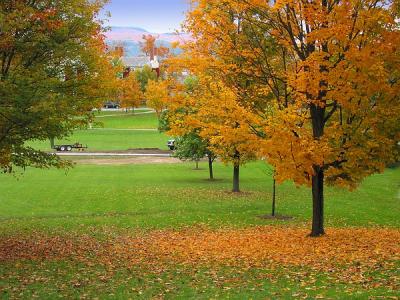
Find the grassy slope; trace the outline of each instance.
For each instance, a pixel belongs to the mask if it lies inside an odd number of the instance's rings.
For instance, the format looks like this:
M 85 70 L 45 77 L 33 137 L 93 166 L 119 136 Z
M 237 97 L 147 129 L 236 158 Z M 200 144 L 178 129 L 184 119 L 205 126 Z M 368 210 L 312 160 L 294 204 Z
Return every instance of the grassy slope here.
M 97 129 L 91 130 L 78 130 L 70 137 L 59 141 L 55 141 L 56 144 L 69 144 L 78 142 L 88 146 L 88 151 L 101 151 L 124 150 L 139 148 L 157 148 L 166 150 L 168 149 L 166 145 L 168 138 L 165 134 L 156 131 L 158 124 L 155 114 L 147 114 L 127 115 L 122 112 L 110 112 L 117 115 L 117 117 L 106 117 L 96 118 L 96 122 L 102 122 L 103 128 L 96 125 Z M 29 144 L 37 149 L 51 151 L 49 141 L 34 141 Z M 154 131 L 130 130 L 122 130 L 125 129 L 154 129 Z M 109 112 L 102 112 L 103 114 Z
M 91 166 L 80 165 L 66 173 L 59 170 L 40 170 L 28 169 L 24 176 L 14 177 L 0 174 L 0 236 L 23 234 L 29 236 L 37 231 L 53 235 L 73 233 L 95 235 L 103 230 L 118 235 L 119 228 L 135 229 L 172 228 L 203 224 L 213 227 L 225 227 L 248 226 L 272 223 L 256 216 L 270 212 L 271 178 L 264 163 L 251 163 L 241 170 L 241 183 L 244 194 L 236 196 L 228 192 L 231 187 L 231 168 L 216 164 L 216 175 L 219 180 L 212 182 L 207 181 L 207 170 L 194 171 L 191 164 L 163 165 Z M 140 267 L 122 266 L 116 269 L 104 266 L 101 261 L 89 266 L 69 259 L 34 261 L 20 260 L 1 263 L 0 272 L 0 298 L 51 299 L 62 296 L 66 298 L 92 298 L 99 297 L 103 299 L 125 298 L 208 299 L 248 299 L 315 297 L 366 299 L 372 296 L 399 296 L 398 291 L 380 287 L 366 290 L 364 284 L 345 279 L 338 281 L 331 278 L 331 273 L 313 273 L 304 268 L 280 271 L 254 267 L 249 269 L 214 267 L 210 268 L 177 266 L 159 270 L 144 270 Z M 400 169 L 395 169 L 366 179 L 359 189 L 352 193 L 331 187 L 326 190 L 326 221 L 328 226 L 387 226 L 399 228 Z M 115 112 L 119 117 L 97 118 L 104 123 L 105 130 L 77 131 L 70 141 L 88 144 L 91 150 L 124 150 L 129 148 L 152 147 L 165 148 L 166 136 L 156 132 L 108 130 L 122 128 L 156 128 L 157 124 L 154 114 L 133 116 Z M 278 188 L 278 213 L 296 217 L 291 221 L 277 221 L 283 226 L 310 226 L 311 205 L 310 192 L 308 188 L 296 188 L 292 183 L 286 183 Z M 395 265 L 392 270 L 386 269 L 364 273 L 370 282 L 399 275 Z M 40 149 L 48 149 L 48 142 L 34 142 Z M 100 115 L 115 114 L 106 111 Z
M 226 192 L 231 187 L 231 168 L 217 165 L 216 170 L 218 181 L 210 182 L 206 180 L 208 170 L 192 171 L 193 164 L 162 165 L 100 166 L 78 166 L 66 175 L 63 171 L 29 169 L 23 177 L 15 178 L 0 174 L 0 232 L 7 236 L 21 233 L 29 236 L 34 231 L 46 232 L 52 235 L 58 234 L 83 233 L 93 236 L 105 229 L 110 234 L 118 236 L 119 228 L 142 229 L 181 227 L 197 224 L 219 227 L 251 226 L 257 224 L 267 224 L 271 221 L 260 220 L 255 216 L 269 212 L 271 176 L 266 174 L 266 166 L 262 162 L 250 164 L 242 170 L 242 188 L 246 193 L 238 197 Z M 145 299 L 154 298 L 177 299 L 233 299 L 298 298 L 311 299 L 317 296 L 334 299 L 367 299 L 373 296 L 398 296 L 398 290 L 384 287 L 386 281 L 391 282 L 398 276 L 398 265 L 374 270 L 367 267 L 360 270 L 354 267 L 361 281 L 341 278 L 341 266 L 332 273 L 303 268 L 270 269 L 256 266 L 250 268 L 215 266 L 196 266 L 174 265 L 158 267 L 152 265 L 136 266 L 129 263 L 115 266 L 106 266 L 100 261 L 88 265 L 69 258 L 67 259 L 20 260 L 1 263 L 0 276 L 1 298 L 6 299 L 14 297 L 25 299 L 53 299 L 62 296 L 66 298 Z M 352 193 L 332 188 L 327 189 L 326 218 L 329 226 L 384 226 L 399 227 L 399 194 L 400 168 L 367 178 L 358 191 Z M 279 223 L 308 227 L 311 210 L 309 190 L 286 183 L 278 188 L 278 212 L 297 217 L 294 221 Z M 372 287 L 375 281 L 380 283 L 377 287 Z M 369 289 L 365 288 L 364 281 L 368 283 Z
M 101 122 L 104 128 L 115 128 L 120 129 L 118 128 L 137 129 L 144 129 L 142 128 L 149 129 L 151 128 L 156 129 L 158 126 L 158 122 L 156 117 L 154 113 L 138 114 L 132 115 L 134 114 L 127 114 L 123 113 L 118 115 L 118 117 L 114 117 L 108 116 L 96 118 L 96 122 Z
M 194 171 L 191 164 L 165 165 L 93 166 L 79 166 L 69 171 L 67 175 L 62 171 L 29 169 L 23 177 L 18 179 L 1 174 L 0 187 L 2 194 L 0 204 L 0 230 L 5 231 L 24 228 L 43 227 L 50 229 L 54 227 L 77 228 L 83 224 L 90 225 L 101 225 L 105 224 L 126 227 L 157 228 L 189 225 L 195 223 L 204 223 L 214 226 L 226 225 L 231 226 L 269 223 L 264 220 L 260 220 L 255 216 L 269 212 L 271 176 L 266 174 L 267 168 L 262 162 L 250 164 L 242 170 L 242 190 L 249 193 L 237 196 L 227 192 L 231 186 L 231 168 L 217 164 L 216 175 L 220 180 L 213 182 L 207 181 L 207 170 Z M 334 188 L 328 188 L 326 192 L 326 219 L 328 225 L 339 226 L 353 225 L 362 226 L 384 225 L 399 227 L 398 183 L 400 179 L 400 170 L 388 170 L 383 174 L 373 176 L 365 180 L 360 189 L 352 193 Z M 296 188 L 292 183 L 286 183 L 278 188 L 278 213 L 293 216 L 298 223 L 309 222 L 311 211 L 310 191 L 306 188 Z

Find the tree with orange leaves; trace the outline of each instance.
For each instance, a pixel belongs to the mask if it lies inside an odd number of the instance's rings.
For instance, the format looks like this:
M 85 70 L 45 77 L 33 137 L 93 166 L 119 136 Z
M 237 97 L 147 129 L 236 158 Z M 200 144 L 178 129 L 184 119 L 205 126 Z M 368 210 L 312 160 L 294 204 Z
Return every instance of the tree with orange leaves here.
M 187 27 L 195 39 L 189 46 L 188 57 L 193 56 L 193 69 L 205 70 L 222 80 L 238 97 L 241 106 L 254 113 L 251 126 L 257 135 L 260 152 L 276 169 L 276 176 L 279 181 L 290 179 L 297 183 L 312 186 L 313 220 L 311 236 L 324 235 L 323 215 L 324 201 L 323 189 L 325 183 L 353 188 L 366 176 L 383 170 L 387 162 L 395 160 L 396 144 L 399 139 L 400 109 L 399 96 L 399 49 L 400 39 L 395 2 L 371 1 L 304 1 L 284 0 L 271 3 L 267 1 L 253 0 L 208 1 L 200 0 L 188 16 Z
M 125 77 L 126 78 L 121 79 L 120 104 L 121 107 L 126 109 L 130 109 L 132 108 L 134 112 L 135 108 L 140 106 L 144 98 L 143 92 L 142 92 L 140 83 L 139 82 L 134 75 L 135 74 L 130 74 Z
M 254 117 L 245 108 L 240 105 L 235 94 L 222 83 L 209 76 L 200 73 L 193 84 L 187 83 L 183 86 L 176 82 L 175 85 L 174 96 L 169 103 L 168 108 L 168 121 L 169 129 L 168 134 L 172 136 L 182 137 L 193 134 L 197 135 L 203 142 L 211 154 L 218 157 L 226 164 L 230 163 L 234 166 L 233 175 L 233 192 L 240 192 L 239 177 L 240 166 L 256 158 L 256 144 L 254 141 L 255 137 L 249 124 L 252 123 L 249 119 Z M 213 157 L 209 157 L 210 173 L 212 175 L 212 161 Z M 172 65 L 173 69 L 178 65 Z
M 199 79 L 206 88 L 196 95 L 196 101 L 200 104 L 197 113 L 191 117 L 196 119 L 198 123 L 197 127 L 201 128 L 200 135 L 202 138 L 209 141 L 209 149 L 225 163 L 231 163 L 233 166 L 233 183 L 232 192 L 236 193 L 240 192 L 240 167 L 249 161 L 256 159 L 257 149 L 257 139 L 250 125 L 253 121 L 254 117 L 245 107 L 241 106 L 234 93 L 217 80 L 208 77 Z
M 162 112 L 167 106 L 170 100 L 169 85 L 168 81 L 159 81 L 149 80 L 144 94 L 146 101 L 147 106 L 155 110 L 157 117 L 159 120 Z
M 157 45 L 157 37 L 154 36 L 150 34 L 148 34 L 142 36 L 143 41 L 140 46 L 141 46 L 141 51 L 145 54 L 152 59 L 156 56 L 163 58 L 167 56 L 169 52 L 169 48 L 161 45 Z

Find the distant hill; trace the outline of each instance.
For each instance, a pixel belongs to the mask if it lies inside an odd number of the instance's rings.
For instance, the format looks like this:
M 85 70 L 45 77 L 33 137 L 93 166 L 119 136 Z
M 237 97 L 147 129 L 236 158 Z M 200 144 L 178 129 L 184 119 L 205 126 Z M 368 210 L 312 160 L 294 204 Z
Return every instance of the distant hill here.
M 125 56 L 138 56 L 141 54 L 140 49 L 140 43 L 144 34 L 150 34 L 154 36 L 158 37 L 158 43 L 169 48 L 173 42 L 183 42 L 187 40 L 190 40 L 190 36 L 186 34 L 164 33 L 160 34 L 148 32 L 148 31 L 142 28 L 134 27 L 111 27 L 109 31 L 105 34 L 106 38 L 107 44 L 112 45 L 118 43 L 123 43 L 126 51 Z

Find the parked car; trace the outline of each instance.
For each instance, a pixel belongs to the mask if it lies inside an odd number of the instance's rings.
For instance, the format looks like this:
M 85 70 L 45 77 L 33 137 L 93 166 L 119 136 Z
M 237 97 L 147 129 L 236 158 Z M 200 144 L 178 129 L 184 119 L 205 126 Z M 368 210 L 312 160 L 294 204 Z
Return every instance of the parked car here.
M 168 146 L 170 150 L 174 150 L 175 148 L 175 141 L 173 138 L 172 140 L 168 140 L 167 145 Z
M 118 102 L 110 101 L 108 101 L 104 103 L 103 108 L 108 109 L 119 109 L 120 106 Z

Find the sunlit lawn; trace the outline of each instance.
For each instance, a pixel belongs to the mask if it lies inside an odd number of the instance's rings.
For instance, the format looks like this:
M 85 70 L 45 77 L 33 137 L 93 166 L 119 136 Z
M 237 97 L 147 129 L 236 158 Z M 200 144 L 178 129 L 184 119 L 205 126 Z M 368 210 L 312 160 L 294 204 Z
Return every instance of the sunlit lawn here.
M 231 185 L 231 168 L 217 163 L 216 172 L 217 181 L 211 182 L 207 180 L 206 164 L 201 171 L 193 171 L 193 164 L 106 166 L 80 165 L 66 173 L 62 171 L 28 169 L 24 175 L 16 178 L 5 175 L 0 176 L 0 231 L 3 239 L 11 237 L 39 239 L 35 247 L 39 247 L 42 237 L 63 236 L 72 241 L 86 236 L 101 240 L 143 232 L 151 232 L 155 229 L 182 230 L 187 227 L 216 229 L 223 228 L 249 228 L 271 224 L 280 228 L 298 228 L 307 231 L 310 225 L 311 205 L 309 188 L 296 188 L 292 183 L 286 183 L 278 187 L 278 213 L 295 218 L 287 221 L 269 221 L 257 217 L 269 213 L 271 204 L 271 175 L 263 162 L 250 164 L 242 170 L 242 194 L 234 195 L 229 192 Z M 362 267 L 362 276 L 368 276 L 368 288 L 356 281 L 352 282 L 337 279 L 339 273 L 316 272 L 313 266 L 301 268 L 284 266 L 274 268 L 255 266 L 251 268 L 232 265 L 173 265 L 132 264 L 116 259 L 108 267 L 101 261 L 81 261 L 78 256 L 59 258 L 51 258 L 53 250 L 45 250 L 41 259 L 34 258 L 3 261 L 0 273 L 0 286 L 3 290 L 3 298 L 16 297 L 20 292 L 22 298 L 53 298 L 58 294 L 70 298 L 85 295 L 90 298 L 152 298 L 248 298 L 316 296 L 339 298 L 357 295 L 363 299 L 375 295 L 399 295 L 393 288 L 393 279 L 398 269 L 392 265 L 376 270 Z M 365 180 L 358 191 L 351 192 L 329 187 L 326 193 L 326 220 L 329 232 L 335 227 L 383 227 L 399 228 L 399 195 L 400 169 L 388 169 L 384 174 L 376 175 Z M 390 288 L 381 287 L 386 281 Z M 373 281 L 380 282 L 374 287 Z
M 55 141 L 56 144 L 73 144 L 78 142 L 88 146 L 87 151 L 101 151 L 124 150 L 142 148 L 157 148 L 167 150 L 167 143 L 168 137 L 164 134 L 157 131 L 127 130 L 109 129 L 94 129 L 90 130 L 81 130 L 77 131 L 70 137 L 61 141 Z M 50 144 L 47 140 L 42 142 L 33 142 L 29 144 L 36 148 L 43 150 L 50 150 Z
M 277 213 L 289 220 L 266 220 L 258 217 L 271 213 L 271 170 L 262 162 L 253 162 L 241 169 L 241 195 L 231 194 L 232 168 L 216 162 L 215 173 L 217 180 L 209 182 L 206 163 L 201 162 L 201 170 L 193 170 L 193 163 L 107 166 L 79 164 L 71 170 L 39 170 L 28 168 L 23 175 L 0 175 L 0 299 L 52 299 L 56 298 L 145 299 L 261 299 L 302 298 L 366 299 L 376 297 L 399 297 L 399 250 L 397 241 L 400 237 L 400 169 L 390 169 L 366 179 L 355 192 L 327 187 L 325 217 L 327 228 L 327 237 L 311 241 L 306 235 L 310 228 L 311 210 L 311 193 L 308 187 L 297 188 L 290 181 L 277 187 Z M 139 129 L 157 129 L 157 121 L 154 114 L 126 114 L 122 112 L 102 112 L 97 120 L 103 121 L 103 128 L 76 131 L 66 142 L 87 144 L 92 151 L 123 150 L 138 148 L 155 148 L 166 149 L 167 136 L 154 130 Z M 49 150 L 49 141 L 30 143 L 40 149 Z M 201 235 L 213 235 L 215 231 L 219 239 L 210 238 L 211 249 Z M 168 235 L 172 237 L 165 246 L 155 245 Z M 259 253 L 272 254 L 269 259 L 254 259 Z M 229 233 L 246 242 L 225 237 Z M 315 255 L 321 258 L 316 261 L 307 261 Z M 229 252 L 235 259 L 224 258 Z
M 104 115 L 96 118 L 96 122 L 102 123 L 101 126 L 95 126 L 98 127 L 110 128 L 125 129 L 158 129 L 158 121 L 154 113 L 140 113 L 138 112 L 134 114 L 131 112 L 127 113 L 121 112 L 115 116 L 107 115 L 106 112 L 102 112 Z
M 231 168 L 217 163 L 215 172 L 217 180 L 213 182 L 207 181 L 207 171 L 205 162 L 201 171 L 192 170 L 193 164 L 104 166 L 79 165 L 67 172 L 60 170 L 42 170 L 28 169 L 24 175 L 17 178 L 1 174 L 0 187 L 1 191 L 0 216 L 2 232 L 24 228 L 36 228 L 41 227 L 51 230 L 55 228 L 67 228 L 77 229 L 83 225 L 113 225 L 125 228 L 157 228 L 183 226 L 198 223 L 214 226 L 243 226 L 269 223 L 256 216 L 269 213 L 271 204 L 271 177 L 268 173 L 268 167 L 261 161 L 242 168 L 241 183 L 242 194 L 237 196 L 229 192 L 231 188 Z M 326 192 L 326 221 L 329 226 L 400 226 L 399 186 L 400 178 L 400 169 L 389 169 L 383 174 L 379 174 L 366 179 L 358 191 L 352 192 L 335 188 L 328 188 Z M 285 183 L 277 188 L 277 210 L 279 214 L 291 216 L 296 218 L 288 223 L 302 224 L 310 220 L 311 212 L 310 190 L 306 188 L 297 188 L 291 183 Z
M 96 123 L 92 129 L 84 130 L 76 130 L 72 136 L 61 140 L 56 140 L 54 144 L 73 144 L 77 142 L 88 146 L 88 151 L 103 151 L 124 150 L 142 148 L 157 148 L 167 150 L 166 144 L 169 137 L 164 134 L 157 131 L 158 121 L 154 113 L 137 114 L 127 113 L 120 111 L 105 111 L 100 113 L 104 116 L 96 118 Z M 32 141 L 28 144 L 37 149 L 48 151 L 51 150 L 49 141 Z M 109 113 L 116 115 L 114 116 L 105 116 Z

